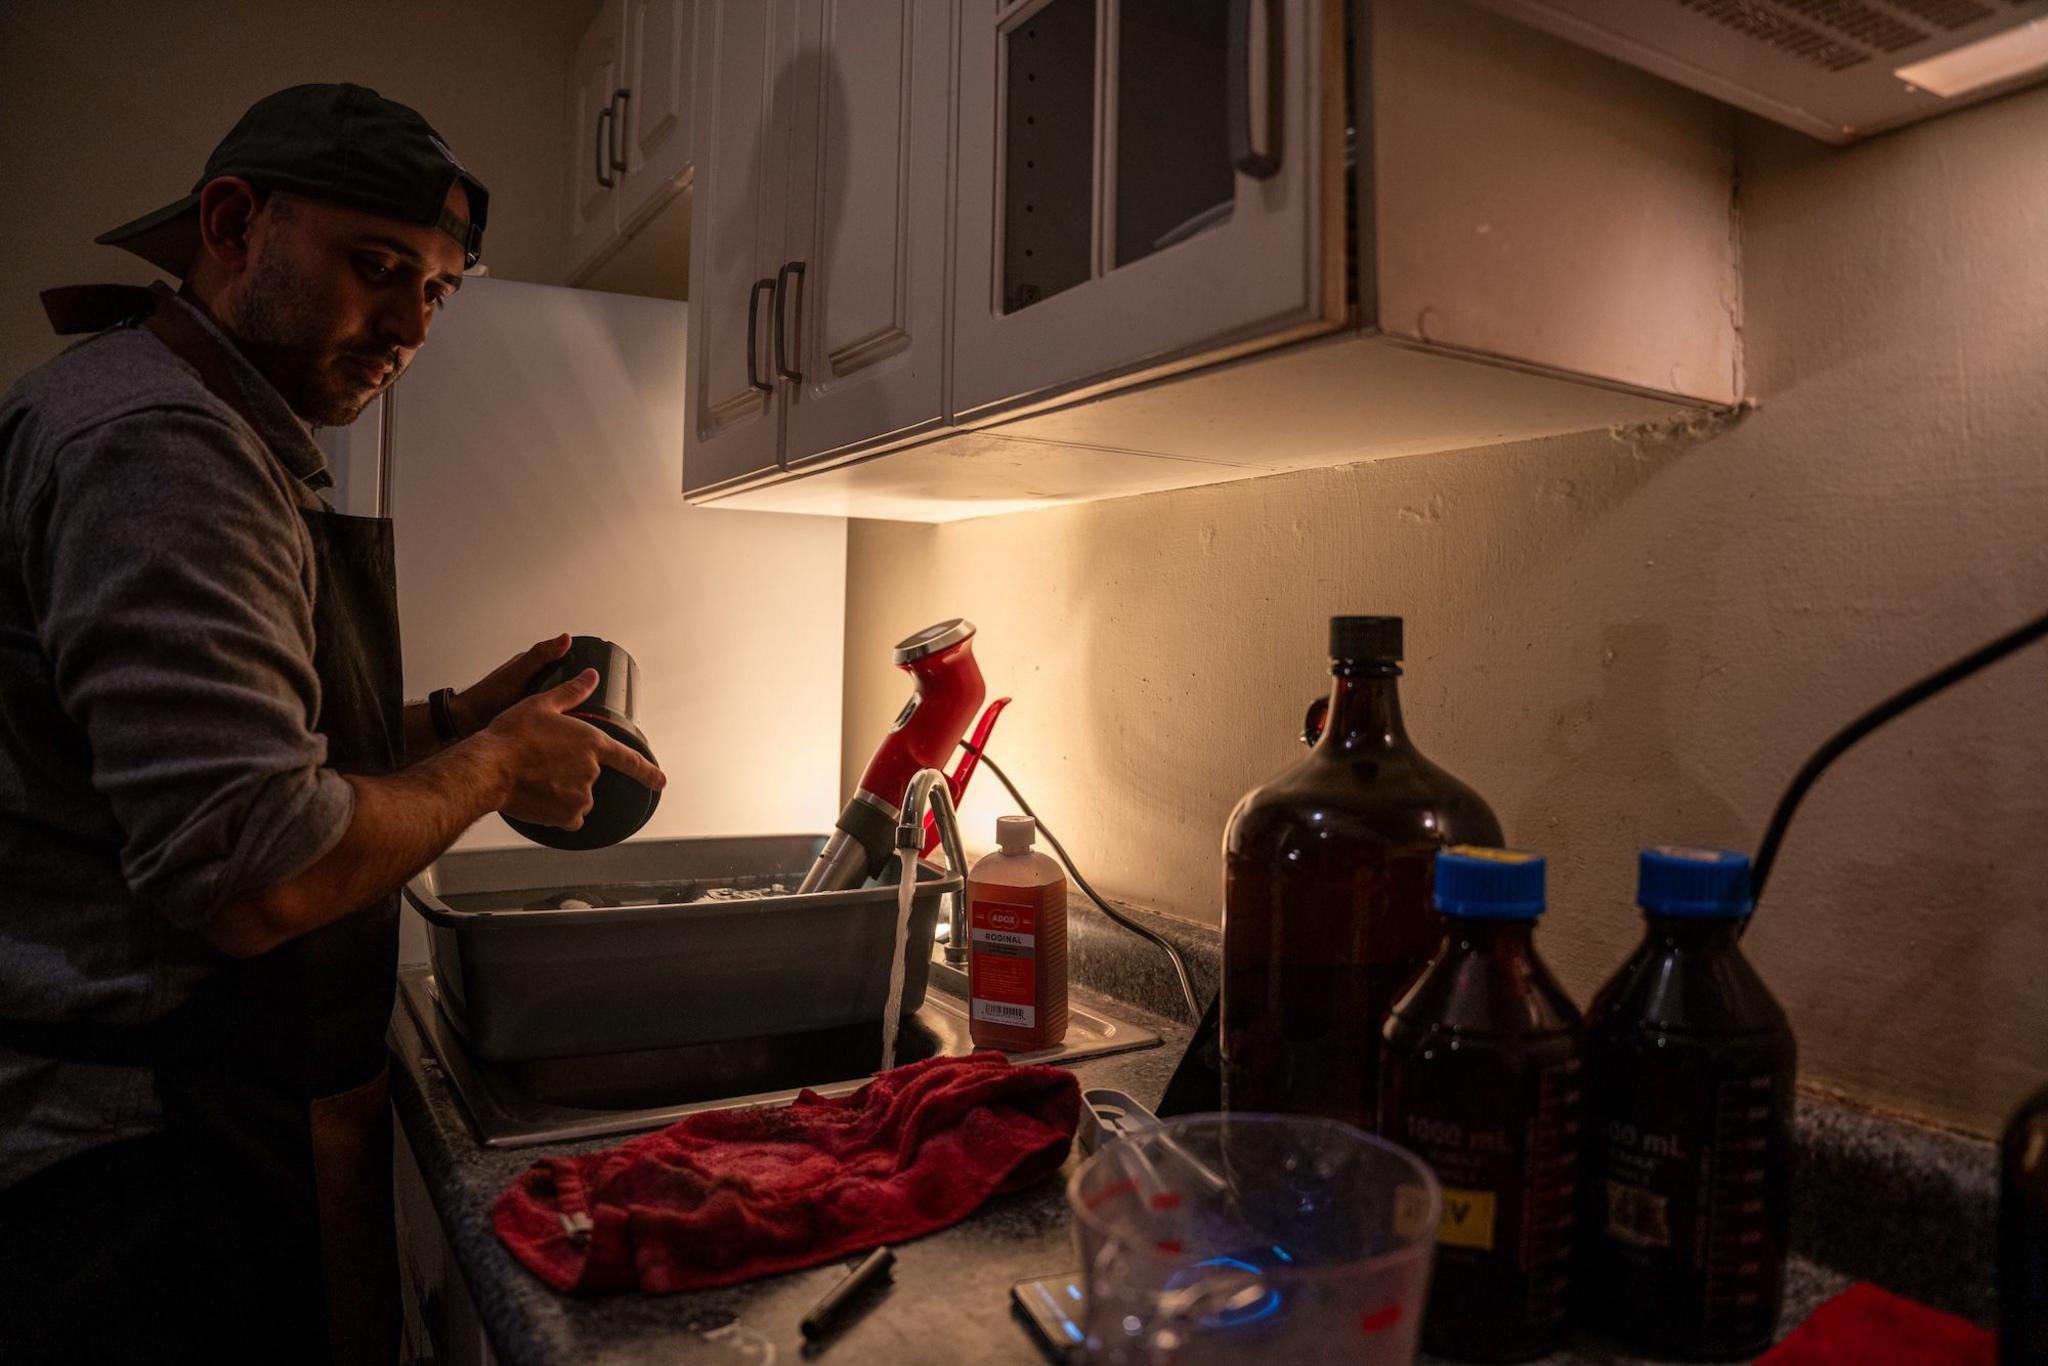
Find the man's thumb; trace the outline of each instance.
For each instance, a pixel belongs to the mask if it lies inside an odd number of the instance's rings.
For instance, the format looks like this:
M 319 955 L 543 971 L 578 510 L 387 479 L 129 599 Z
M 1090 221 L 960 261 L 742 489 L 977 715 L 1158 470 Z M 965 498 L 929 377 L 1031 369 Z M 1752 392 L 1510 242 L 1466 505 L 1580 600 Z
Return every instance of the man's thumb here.
M 585 701 L 593 692 L 599 680 L 599 675 L 595 669 L 586 668 L 570 679 L 550 689 L 542 695 L 555 710 L 567 712 Z

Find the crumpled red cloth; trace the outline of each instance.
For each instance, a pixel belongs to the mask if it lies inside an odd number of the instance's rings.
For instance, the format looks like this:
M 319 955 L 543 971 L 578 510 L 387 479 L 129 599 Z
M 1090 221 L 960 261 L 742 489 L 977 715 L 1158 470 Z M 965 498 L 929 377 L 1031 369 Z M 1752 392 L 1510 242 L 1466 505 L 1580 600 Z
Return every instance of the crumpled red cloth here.
M 1858 1282 L 1828 1300 L 1780 1344 L 1758 1359 L 1758 1366 L 1995 1366 L 1996 1348 L 1994 1334 L 1962 1318 L 1884 1291 L 1871 1283 Z
M 854 1094 L 835 1100 L 805 1090 L 789 1105 L 698 1114 L 604 1152 L 541 1160 L 502 1192 L 492 1211 L 496 1232 L 515 1257 L 549 1285 L 566 1292 L 593 1295 L 629 1290 L 658 1294 L 727 1285 L 829 1261 L 856 1251 L 915 1238 L 959 1222 L 993 1195 L 1023 1187 L 1061 1167 L 1080 1116 L 1079 1088 L 1071 1072 L 1043 1065 L 1012 1065 L 998 1052 L 981 1052 L 966 1058 L 933 1058 L 883 1072 Z

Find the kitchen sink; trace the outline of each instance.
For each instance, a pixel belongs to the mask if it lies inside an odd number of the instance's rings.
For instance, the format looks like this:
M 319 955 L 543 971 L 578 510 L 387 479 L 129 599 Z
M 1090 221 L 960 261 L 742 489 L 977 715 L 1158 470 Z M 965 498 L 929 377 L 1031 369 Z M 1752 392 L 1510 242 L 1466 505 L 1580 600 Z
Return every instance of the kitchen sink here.
M 857 1090 L 879 1066 L 882 1045 L 880 1022 L 626 1052 L 495 1061 L 478 1056 L 445 1014 L 432 967 L 419 963 L 399 968 L 400 1010 L 393 1014 L 392 1045 L 416 1063 L 431 1061 L 455 1089 L 483 1147 L 510 1148 L 621 1135 L 660 1128 L 691 1113 L 788 1102 L 804 1087 L 833 1097 Z M 963 974 L 935 953 L 930 968 L 930 987 L 918 1011 L 904 1017 L 895 1056 L 899 1064 L 936 1056 L 964 1056 L 972 1051 Z M 1161 1041 L 1156 1033 L 1119 1016 L 1113 1003 L 1079 988 L 1070 993 L 1070 1026 L 1058 1048 L 1011 1055 L 1013 1061 L 1058 1063 L 1152 1047 Z

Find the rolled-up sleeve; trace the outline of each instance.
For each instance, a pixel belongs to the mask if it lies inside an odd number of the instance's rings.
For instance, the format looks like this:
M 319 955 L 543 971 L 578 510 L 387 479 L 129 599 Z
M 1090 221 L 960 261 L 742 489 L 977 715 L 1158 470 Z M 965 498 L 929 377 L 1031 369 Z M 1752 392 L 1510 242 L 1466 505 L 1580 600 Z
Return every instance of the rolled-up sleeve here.
M 122 831 L 122 871 L 131 888 L 181 927 L 201 929 L 220 908 L 268 890 L 310 865 L 339 840 L 353 814 L 353 789 L 325 766 L 326 741 L 312 730 L 320 699 L 314 659 L 310 550 L 286 474 L 247 433 L 221 415 L 195 406 L 154 410 L 102 423 L 65 443 L 35 504 L 24 566 L 60 703 L 86 734 L 94 782 Z

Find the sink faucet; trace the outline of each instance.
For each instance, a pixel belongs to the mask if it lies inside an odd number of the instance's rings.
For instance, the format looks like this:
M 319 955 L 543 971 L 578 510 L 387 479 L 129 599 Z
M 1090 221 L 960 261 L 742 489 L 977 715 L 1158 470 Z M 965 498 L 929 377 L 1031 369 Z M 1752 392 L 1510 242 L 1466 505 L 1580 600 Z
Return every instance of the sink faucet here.
M 955 805 L 945 773 L 934 766 L 914 773 L 906 789 L 896 839 L 897 849 L 911 851 L 914 877 L 916 856 L 924 844 L 923 816 L 928 803 L 933 813 L 950 872 L 964 880 L 968 871 Z M 964 888 L 953 895 L 945 957 L 948 964 L 958 966 L 965 963 L 967 934 L 966 894 Z

